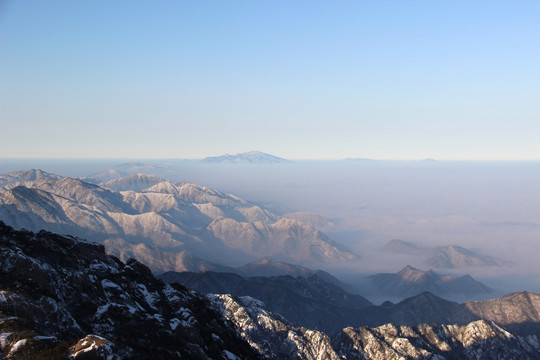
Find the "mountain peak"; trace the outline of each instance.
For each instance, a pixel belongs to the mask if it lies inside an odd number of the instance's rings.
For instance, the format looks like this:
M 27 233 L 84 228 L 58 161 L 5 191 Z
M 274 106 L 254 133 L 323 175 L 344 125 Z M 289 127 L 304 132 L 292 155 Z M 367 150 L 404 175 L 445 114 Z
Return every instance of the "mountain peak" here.
M 124 191 L 129 190 L 138 192 L 145 189 L 155 185 L 164 181 L 165 180 L 154 175 L 145 174 L 139 173 L 132 173 L 132 174 L 116 179 L 105 182 L 100 184 L 102 186 L 118 191 Z
M 248 151 L 250 152 L 240 153 L 233 155 L 227 154 L 219 156 L 213 157 L 208 157 L 202 160 L 202 162 L 207 163 L 235 164 L 268 164 L 289 163 L 290 161 L 276 156 L 259 151 Z

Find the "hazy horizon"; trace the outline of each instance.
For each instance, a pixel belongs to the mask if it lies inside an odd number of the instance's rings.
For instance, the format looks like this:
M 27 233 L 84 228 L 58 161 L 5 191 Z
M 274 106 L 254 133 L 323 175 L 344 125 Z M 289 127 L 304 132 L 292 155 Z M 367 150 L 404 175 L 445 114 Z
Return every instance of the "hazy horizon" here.
M 540 6 L 537 1 L 507 2 L 480 1 L 443 3 L 424 0 L 409 2 L 326 2 L 292 3 L 287 1 L 227 2 L 117 1 L 113 3 L 85 1 L 6 1 L 0 3 L 0 153 L 1 157 L 144 158 L 200 158 L 257 149 L 289 159 L 329 159 L 362 157 L 380 159 L 540 160 L 539 125 L 540 106 L 535 95 L 540 92 L 540 50 L 533 45 L 540 36 Z
M 508 279 L 507 286 L 525 281 L 540 292 L 538 254 L 540 191 L 540 101 L 540 47 L 534 45 L 540 37 L 540 1 L 505 2 L 481 1 L 434 2 L 429 0 L 368 2 L 210 1 L 73 1 L 7 0 L 0 3 L 0 172 L 38 168 L 64 176 L 85 177 L 135 160 L 162 167 L 148 170 L 173 181 L 186 180 L 236 195 L 258 204 L 320 214 L 336 224 L 323 231 L 364 256 L 350 271 L 397 271 L 407 259 L 388 256 L 380 262 L 380 246 L 395 238 L 427 246 L 456 244 L 486 255 L 508 259 L 518 264 L 507 269 L 478 269 L 473 275 L 488 279 Z M 259 150 L 294 162 L 281 165 L 202 165 L 202 158 Z
M 360 256 L 360 261 L 337 268 L 329 268 L 333 273 L 350 278 L 355 272 L 359 275 L 382 272 L 396 272 L 406 265 L 412 265 L 423 270 L 430 269 L 421 259 L 405 255 L 381 253 L 381 247 L 394 238 L 431 248 L 447 245 L 458 245 L 482 255 L 492 256 L 513 262 L 513 266 L 457 269 L 437 269 L 438 273 L 468 274 L 492 287 L 500 289 L 540 291 L 539 265 L 537 260 L 538 240 L 540 233 L 540 223 L 536 217 L 539 210 L 540 194 L 537 190 L 540 182 L 540 168 L 538 162 L 410 161 L 301 161 L 284 164 L 205 164 L 198 161 L 170 160 L 141 163 L 155 165 L 142 171 L 175 181 L 186 180 L 224 192 L 233 194 L 254 203 L 293 212 L 314 212 L 334 222 L 332 227 L 321 228 L 330 238 L 343 244 Z M 112 167 L 131 173 L 129 163 L 98 160 L 27 160 L 11 160 L 12 171 L 25 169 L 30 165 L 64 176 L 90 176 Z M 0 172 L 7 172 L 5 161 L 0 163 Z

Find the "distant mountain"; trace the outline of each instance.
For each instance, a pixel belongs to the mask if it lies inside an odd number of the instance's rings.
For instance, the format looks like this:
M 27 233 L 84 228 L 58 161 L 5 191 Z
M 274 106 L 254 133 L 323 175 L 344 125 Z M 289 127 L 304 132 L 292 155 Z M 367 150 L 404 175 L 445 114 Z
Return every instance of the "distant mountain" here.
M 178 272 L 165 272 L 158 277 L 169 283 L 175 282 L 203 293 L 231 294 L 237 296 L 250 296 L 263 301 L 270 310 L 283 316 L 297 325 L 332 333 L 346 326 L 353 326 L 360 309 L 372 305 L 368 300 L 359 295 L 351 294 L 336 285 L 326 281 L 316 274 L 306 277 L 279 276 L 271 277 L 243 277 L 236 274 L 208 272 L 200 273 Z
M 135 173 L 142 174 L 153 175 L 162 177 L 166 177 L 169 175 L 174 175 L 175 171 L 171 167 L 138 162 L 131 162 L 116 165 L 111 168 L 89 176 L 87 179 L 82 179 L 82 180 L 94 183 L 101 183 L 125 177 Z
M 175 184 L 152 176 L 138 174 L 107 183 L 110 187 L 92 184 L 74 178 L 46 179 L 9 183 L 4 186 L 6 191 L 0 194 L 0 218 L 13 227 L 34 230 L 45 229 L 61 233 L 67 233 L 97 241 L 107 241 L 109 250 L 121 255 L 123 250 L 115 246 L 123 241 L 125 250 L 140 260 L 148 263 L 154 271 L 179 270 L 192 270 L 177 254 L 186 251 L 196 258 L 208 260 L 208 264 L 197 266 L 197 270 L 206 269 L 219 270 L 214 264 L 238 265 L 268 256 L 280 261 L 299 263 L 316 263 L 355 260 L 357 256 L 329 238 L 323 233 L 299 221 L 281 217 L 268 210 L 232 195 L 191 183 L 183 182 Z M 109 187 L 121 189 L 139 188 L 152 185 L 140 191 L 114 191 Z M 129 247 L 125 244 L 142 244 L 148 247 Z
M 383 247 L 383 251 L 389 252 L 405 254 L 416 254 L 421 253 L 424 249 L 417 246 L 411 243 L 407 242 L 397 239 L 393 239 Z
M 263 259 L 256 261 L 250 263 L 236 268 L 240 275 L 248 277 L 254 277 L 261 276 L 265 277 L 274 276 L 289 276 L 296 277 L 300 276 L 306 278 L 315 275 L 328 282 L 338 286 L 343 287 L 343 284 L 336 278 L 332 275 L 322 270 L 313 270 L 302 266 L 279 261 L 275 261 L 270 258 L 263 258 Z
M 238 271 L 234 268 L 225 266 L 210 262 L 194 256 L 186 250 L 178 252 L 171 252 L 161 251 L 156 247 L 142 243 L 136 244 L 129 243 L 121 238 L 106 239 L 103 243 L 108 254 L 118 257 L 121 261 L 126 262 L 131 258 L 136 259 L 146 265 L 158 274 L 167 271 L 188 272 L 203 272 L 207 271 L 224 272 L 233 272 Z
M 152 175 L 136 173 L 124 177 L 111 180 L 106 182 L 100 183 L 100 186 L 106 187 L 116 191 L 132 191 L 139 192 L 145 189 L 162 182 L 166 180 L 159 177 Z
M 431 270 L 427 271 L 423 271 L 409 266 L 407 266 L 396 274 L 389 273 L 373 275 L 368 278 L 371 285 L 379 294 L 404 298 L 416 295 L 427 291 L 439 296 L 462 294 L 470 295 L 481 294 L 490 294 L 492 290 L 480 282 L 477 281 L 468 275 L 458 277 L 451 275 L 441 275 Z
M 33 169 L 29 170 L 24 170 L 11 172 L 7 174 L 0 174 L 0 189 L 8 184 L 19 184 L 26 181 L 32 181 L 44 179 L 55 180 L 61 179 L 63 177 L 61 176 L 50 173 L 44 171 L 39 169 Z
M 401 254 L 416 255 L 419 257 L 423 257 L 426 265 L 436 268 L 447 269 L 452 269 L 472 267 L 499 266 L 508 266 L 513 263 L 493 257 L 478 254 L 459 246 L 455 245 L 451 245 L 435 247 L 423 247 L 404 241 L 395 239 L 383 246 L 382 250 L 386 252 Z
M 455 245 L 447 246 L 436 248 L 433 255 L 426 262 L 427 265 L 439 268 L 461 268 L 472 267 L 495 266 L 508 266 L 512 264 L 510 262 L 492 257 L 476 254 L 462 247 Z
M 235 154 L 237 155 L 230 155 L 228 154 L 220 156 L 214 157 L 208 157 L 202 160 L 202 162 L 207 163 L 235 164 L 270 164 L 289 163 L 290 161 L 279 157 L 258 151 L 250 151 L 250 152 Z
M 315 213 L 307 212 L 291 212 L 293 213 L 288 213 L 281 215 L 284 217 L 300 221 L 315 228 L 322 228 L 329 227 L 335 225 L 331 221 L 320 215 Z
M 216 218 L 208 225 L 208 229 L 212 232 L 215 237 L 221 240 L 229 247 L 238 249 L 253 256 L 258 257 L 270 255 L 281 260 L 300 263 L 316 263 L 320 261 L 326 262 L 331 259 L 335 261 L 350 261 L 358 258 L 353 254 L 347 251 L 345 247 L 332 240 L 325 234 L 303 223 L 292 219 L 282 218 L 273 223 L 265 223 L 260 221 L 250 222 L 240 222 L 230 218 Z

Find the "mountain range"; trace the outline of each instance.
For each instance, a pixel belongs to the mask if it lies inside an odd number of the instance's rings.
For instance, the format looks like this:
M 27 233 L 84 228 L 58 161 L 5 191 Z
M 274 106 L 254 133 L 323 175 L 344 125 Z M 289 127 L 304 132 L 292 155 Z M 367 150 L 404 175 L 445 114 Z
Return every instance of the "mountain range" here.
M 272 155 L 258 151 L 249 151 L 251 152 L 240 153 L 233 155 L 226 154 L 224 155 L 213 157 L 208 157 L 202 160 L 203 163 L 220 164 L 277 164 L 290 163 L 291 161 Z
M 269 210 L 234 196 L 188 182 L 173 183 L 151 175 L 137 174 L 99 184 L 91 184 L 75 178 L 66 178 L 55 175 L 33 170 L 4 176 L 5 181 L 0 196 L 0 218 L 10 226 L 32 230 L 46 229 L 55 232 L 69 234 L 105 243 L 107 251 L 122 257 L 124 253 L 146 262 L 157 272 L 188 269 L 182 262 L 186 256 L 218 264 L 237 265 L 269 256 L 277 260 L 309 264 L 356 260 L 357 256 L 318 230 L 300 221 L 273 213 Z
M 227 294 L 205 296 L 176 284 L 165 284 L 152 275 L 149 268 L 133 259 L 123 264 L 116 258 L 105 254 L 104 246 L 68 236 L 63 236 L 43 231 L 36 233 L 15 230 L 0 222 L 0 357 L 7 359 L 149 359 L 275 359 L 335 359 L 386 359 L 390 360 L 407 359 L 540 359 L 538 334 L 540 295 L 522 292 L 489 301 L 460 304 L 449 302 L 427 293 L 393 304 L 363 307 L 370 321 L 392 319 L 394 323 L 384 323 L 374 327 L 357 325 L 342 329 L 332 334 L 293 325 L 285 318 L 267 309 L 264 303 L 252 297 L 237 297 Z
M 469 275 L 460 276 L 448 275 L 441 275 L 432 270 L 424 271 L 409 266 L 407 266 L 397 273 L 381 273 L 367 277 L 373 290 L 379 294 L 397 297 L 410 297 L 426 291 L 439 296 L 462 294 L 468 295 L 485 294 L 491 294 L 493 291 L 485 285 L 475 280 Z
M 424 263 L 429 266 L 436 268 L 447 269 L 454 269 L 472 267 L 478 267 L 495 266 L 499 267 L 512 265 L 511 262 L 493 257 L 477 254 L 469 250 L 457 245 L 450 245 L 435 247 L 423 247 L 397 239 L 393 239 L 382 248 L 384 252 L 413 255 L 425 258 Z
M 306 277 L 285 275 L 260 277 L 243 277 L 237 274 L 208 272 L 203 273 L 183 272 L 165 272 L 158 277 L 168 283 L 177 283 L 202 293 L 229 294 L 236 296 L 251 296 L 264 302 L 270 311 L 280 314 L 296 325 L 332 333 L 352 324 L 348 321 L 353 321 L 360 316 L 359 309 L 374 305 L 371 302 L 359 295 L 349 293 L 339 286 L 330 282 L 326 281 L 317 274 L 313 274 Z

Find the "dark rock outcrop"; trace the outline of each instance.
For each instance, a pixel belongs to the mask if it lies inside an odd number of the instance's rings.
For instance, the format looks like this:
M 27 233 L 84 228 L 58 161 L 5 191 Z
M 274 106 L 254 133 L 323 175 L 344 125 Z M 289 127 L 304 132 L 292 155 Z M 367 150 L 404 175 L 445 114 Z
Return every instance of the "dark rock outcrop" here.
M 7 358 L 32 359 L 66 358 L 70 355 L 81 360 L 93 354 L 94 358 L 128 359 L 169 359 L 173 358 L 206 359 L 229 359 L 233 354 L 244 359 L 257 358 L 257 353 L 243 340 L 239 338 L 231 324 L 210 307 L 207 299 L 178 285 L 168 285 L 153 276 L 148 268 L 134 259 L 124 264 L 116 258 L 105 255 L 104 246 L 43 231 L 38 233 L 16 231 L 0 222 L 0 342 L 2 354 Z

